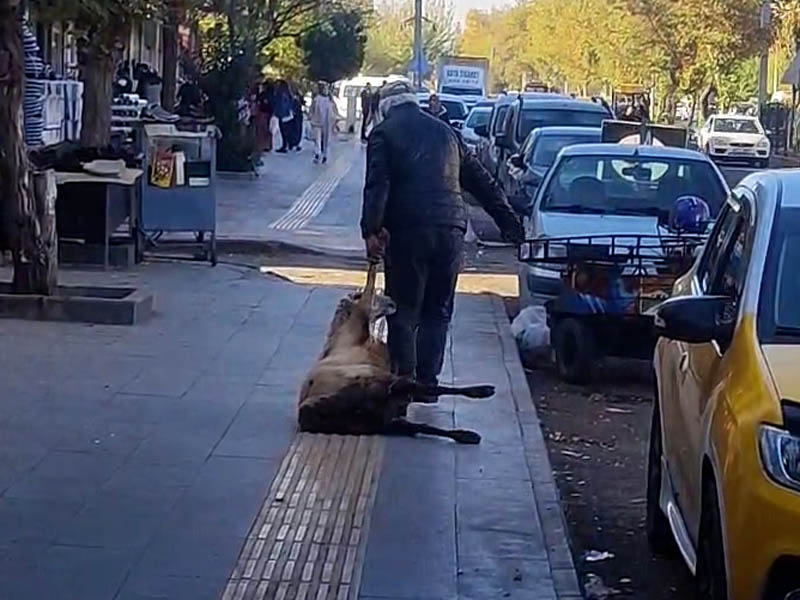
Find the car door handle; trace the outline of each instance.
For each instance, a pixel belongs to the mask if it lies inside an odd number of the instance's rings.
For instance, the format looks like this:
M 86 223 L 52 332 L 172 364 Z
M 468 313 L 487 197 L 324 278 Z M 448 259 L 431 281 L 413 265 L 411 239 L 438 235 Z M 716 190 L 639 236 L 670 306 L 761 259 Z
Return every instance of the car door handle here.
M 679 370 L 681 373 L 685 373 L 688 371 L 689 361 L 689 354 L 687 351 L 683 351 L 680 356 L 679 363 Z

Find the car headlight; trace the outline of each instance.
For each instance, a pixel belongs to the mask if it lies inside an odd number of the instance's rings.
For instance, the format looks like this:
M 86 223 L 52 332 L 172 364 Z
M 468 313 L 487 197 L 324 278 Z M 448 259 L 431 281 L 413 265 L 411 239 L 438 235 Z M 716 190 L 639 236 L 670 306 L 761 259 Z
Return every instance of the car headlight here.
M 723 138 L 713 138 L 712 136 L 711 140 L 712 144 L 716 146 L 724 146 L 728 145 L 728 143 L 727 139 Z
M 760 148 L 768 148 L 770 144 L 768 139 L 767 138 L 763 138 L 758 142 L 757 147 Z
M 759 443 L 762 463 L 769 476 L 776 482 L 793 490 L 800 491 L 800 438 L 784 430 L 772 426 L 762 425 L 759 431 Z

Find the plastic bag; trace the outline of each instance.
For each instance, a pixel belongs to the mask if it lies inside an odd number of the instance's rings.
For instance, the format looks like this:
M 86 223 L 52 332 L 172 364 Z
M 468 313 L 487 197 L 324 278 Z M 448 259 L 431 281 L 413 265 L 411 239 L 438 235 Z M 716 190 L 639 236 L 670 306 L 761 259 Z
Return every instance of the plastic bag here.
M 547 315 L 545 306 L 529 306 L 523 309 L 512 322 L 511 327 L 512 333 L 523 351 L 530 352 L 541 350 L 549 347 L 550 343 L 550 332 L 547 322 Z

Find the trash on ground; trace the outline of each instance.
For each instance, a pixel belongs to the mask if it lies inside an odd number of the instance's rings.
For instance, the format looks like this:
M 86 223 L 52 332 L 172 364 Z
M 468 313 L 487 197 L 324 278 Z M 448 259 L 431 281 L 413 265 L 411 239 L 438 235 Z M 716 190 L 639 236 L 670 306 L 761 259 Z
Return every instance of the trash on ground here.
M 511 331 L 523 351 L 528 352 L 542 351 L 550 347 L 550 332 L 547 322 L 547 314 L 544 306 L 537 305 L 524 308 L 513 321 L 511 325 Z
M 632 579 L 628 577 L 622 577 L 619 579 L 619 583 L 622 584 L 630 584 L 632 583 Z
M 518 570 L 520 569 L 515 569 L 513 580 L 516 582 L 521 582 L 523 578 L 522 573 Z
M 584 585 L 587 600 L 604 600 L 620 593 L 617 589 L 606 586 L 601 578 L 595 574 L 591 573 L 587 573 Z
M 561 450 L 562 455 L 568 456 L 574 458 L 581 458 L 583 455 L 581 453 L 575 452 L 568 450 Z
M 587 562 L 598 562 L 614 558 L 615 555 L 611 552 L 607 551 L 589 550 L 584 556 L 584 560 Z
M 631 410 L 612 407 L 606 407 L 606 411 L 610 413 L 623 414 L 632 414 Z

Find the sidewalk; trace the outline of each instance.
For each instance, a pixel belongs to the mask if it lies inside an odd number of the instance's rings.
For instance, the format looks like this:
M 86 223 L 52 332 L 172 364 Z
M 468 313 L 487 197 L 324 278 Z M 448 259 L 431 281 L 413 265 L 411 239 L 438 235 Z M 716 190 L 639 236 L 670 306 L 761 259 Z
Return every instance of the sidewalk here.
M 479 447 L 462 447 L 443 440 L 296 435 L 295 409 L 298 384 L 315 359 L 342 288 L 292 285 L 245 269 L 154 262 L 123 273 L 63 271 L 63 281 L 145 286 L 155 291 L 157 313 L 151 321 L 133 328 L 0 320 L 5 351 L 0 356 L 3 390 L 0 415 L 0 598 L 86 600 L 263 598 L 276 599 L 578 599 L 579 595 L 545 445 L 500 299 L 490 296 L 460 295 L 445 375 L 450 381 L 495 383 L 499 394 L 488 402 L 445 399 L 439 406 L 417 407 L 416 417 L 433 422 L 479 429 L 485 440 Z

